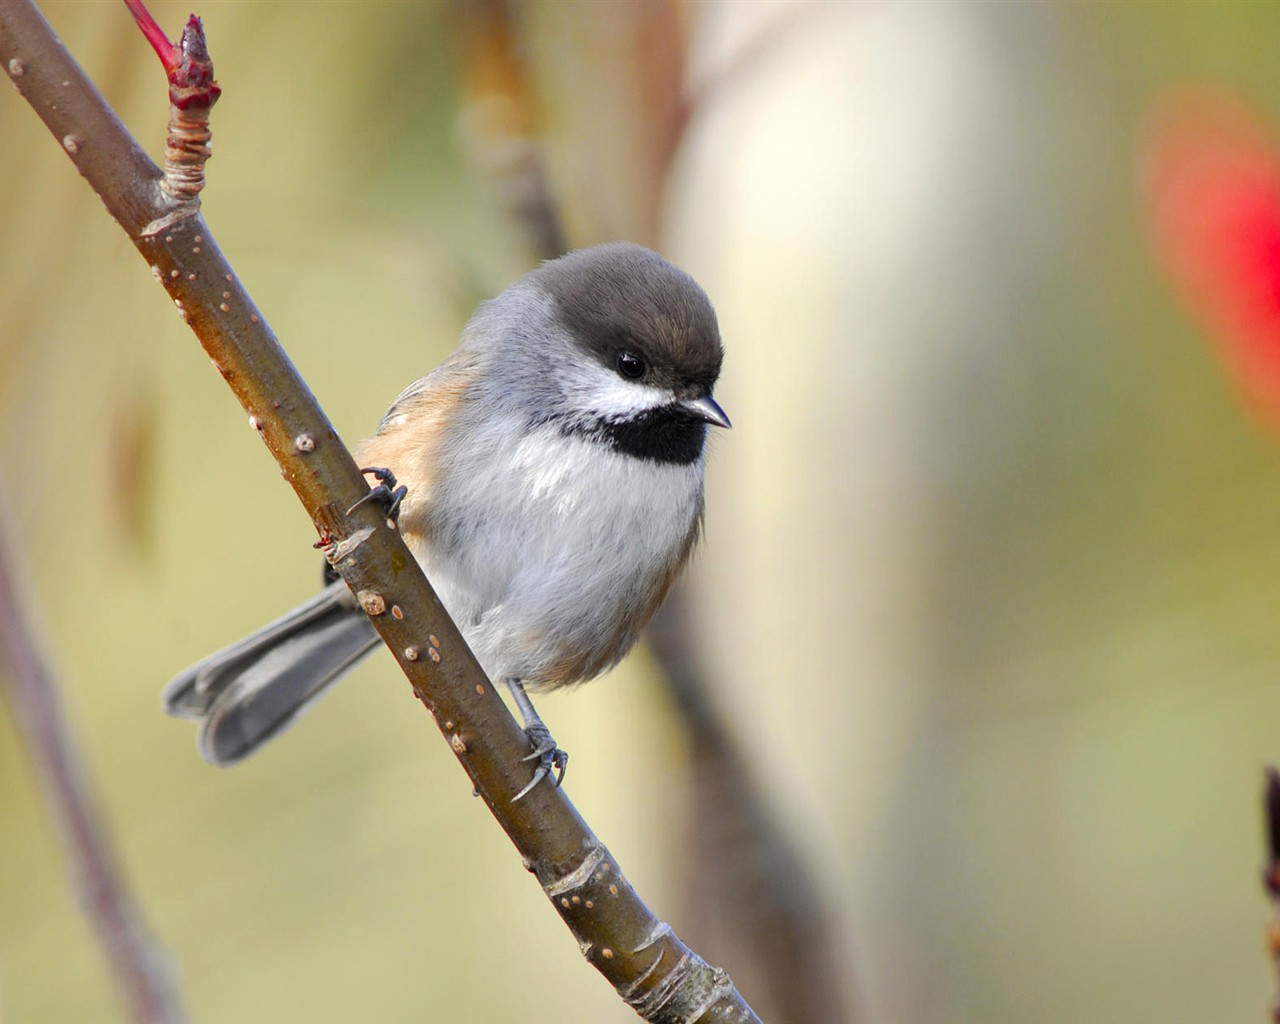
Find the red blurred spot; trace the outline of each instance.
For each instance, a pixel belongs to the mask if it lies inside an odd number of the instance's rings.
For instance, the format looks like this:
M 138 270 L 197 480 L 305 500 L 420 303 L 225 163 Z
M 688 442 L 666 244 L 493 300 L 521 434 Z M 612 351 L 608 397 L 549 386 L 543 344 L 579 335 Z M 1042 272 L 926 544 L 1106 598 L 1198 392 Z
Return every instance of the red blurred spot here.
M 1280 160 L 1269 123 L 1243 100 L 1222 89 L 1201 88 L 1179 90 L 1164 97 L 1152 117 L 1148 141 L 1146 185 L 1156 248 L 1186 304 L 1204 324 L 1245 395 L 1275 427 L 1280 427 Z

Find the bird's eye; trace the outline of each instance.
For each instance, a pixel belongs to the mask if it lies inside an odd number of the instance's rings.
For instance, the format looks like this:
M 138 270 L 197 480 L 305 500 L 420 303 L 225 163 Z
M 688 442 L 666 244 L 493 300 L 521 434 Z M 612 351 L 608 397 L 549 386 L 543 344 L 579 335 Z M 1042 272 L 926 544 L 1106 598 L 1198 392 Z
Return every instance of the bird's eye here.
M 629 352 L 623 351 L 617 357 L 617 369 L 620 375 L 628 379 L 635 380 L 641 378 L 646 370 L 645 362 L 639 357 Z

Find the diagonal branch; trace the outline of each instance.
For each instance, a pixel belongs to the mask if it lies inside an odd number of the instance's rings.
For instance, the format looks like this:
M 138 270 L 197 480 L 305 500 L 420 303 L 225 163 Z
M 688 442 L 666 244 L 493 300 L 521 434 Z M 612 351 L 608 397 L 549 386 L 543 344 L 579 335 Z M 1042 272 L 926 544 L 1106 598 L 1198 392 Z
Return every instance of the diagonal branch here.
M 529 780 L 526 739 L 476 662 L 392 524 L 367 503 L 350 516 L 346 514 L 368 487 L 335 431 L 218 248 L 194 201 L 178 205 L 158 188 L 161 175 L 60 43 L 31 0 L 6 0 L 0 6 L 0 62 L 139 251 L 238 398 L 313 521 L 331 562 L 356 594 L 483 799 L 572 932 L 586 958 L 644 1018 L 655 1021 L 757 1021 L 725 972 L 708 966 L 644 905 L 562 790 L 539 786 L 517 804 L 511 799 Z

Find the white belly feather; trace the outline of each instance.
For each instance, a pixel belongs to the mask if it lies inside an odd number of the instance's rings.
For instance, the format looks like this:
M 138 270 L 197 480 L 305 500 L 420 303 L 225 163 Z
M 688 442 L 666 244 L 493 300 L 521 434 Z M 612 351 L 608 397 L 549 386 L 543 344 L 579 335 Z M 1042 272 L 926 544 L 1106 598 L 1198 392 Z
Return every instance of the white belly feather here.
M 415 551 L 445 605 L 491 678 L 520 678 L 533 685 L 572 681 L 556 676 L 576 652 L 589 651 L 594 674 L 613 663 L 631 646 L 642 623 L 620 635 L 616 623 L 648 615 L 646 604 L 687 548 L 702 502 L 702 458 L 689 465 L 645 461 L 619 453 L 598 440 L 565 434 L 550 423 L 516 438 L 490 437 L 455 468 L 447 491 L 453 498 L 453 509 L 432 504 L 429 549 Z

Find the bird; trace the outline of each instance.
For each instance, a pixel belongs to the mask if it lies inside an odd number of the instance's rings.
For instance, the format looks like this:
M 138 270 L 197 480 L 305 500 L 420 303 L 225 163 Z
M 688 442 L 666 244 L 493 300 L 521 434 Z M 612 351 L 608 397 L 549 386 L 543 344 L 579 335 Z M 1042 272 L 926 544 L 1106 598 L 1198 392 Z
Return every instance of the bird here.
M 718 321 L 709 297 L 690 275 L 642 245 L 614 242 L 573 251 L 540 265 L 473 312 L 452 355 L 401 393 L 354 455 L 378 481 L 365 499 L 381 501 L 485 672 L 509 690 L 530 742 L 533 776 L 516 800 L 547 778 L 559 784 L 568 762 L 528 696 L 594 679 L 628 654 L 690 559 L 702 533 L 708 428 L 732 426 L 713 394 L 724 361 Z M 166 712 L 198 722 L 197 748 L 205 760 L 220 767 L 242 761 L 288 725 L 382 640 L 344 583 L 326 566 L 327 585 L 318 595 L 255 632 L 179 673 L 163 690 Z

